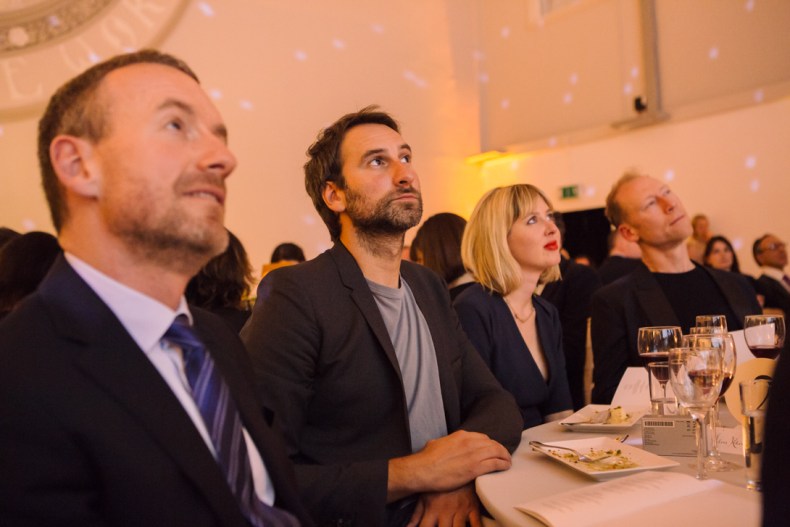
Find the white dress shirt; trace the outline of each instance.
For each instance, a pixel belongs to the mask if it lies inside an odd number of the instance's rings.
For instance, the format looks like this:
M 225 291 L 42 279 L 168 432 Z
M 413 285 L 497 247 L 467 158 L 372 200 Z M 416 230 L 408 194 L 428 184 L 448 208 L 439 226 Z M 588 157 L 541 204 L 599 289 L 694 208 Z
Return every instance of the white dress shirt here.
M 193 320 L 185 299 L 182 295 L 178 309 L 174 311 L 158 301 L 124 285 L 102 273 L 77 257 L 67 251 L 64 256 L 76 272 L 108 306 L 157 370 L 168 385 L 203 438 L 212 455 L 216 458 L 216 452 L 199 410 L 191 394 L 191 390 L 186 375 L 182 353 L 180 348 L 162 340 L 164 335 L 176 317 L 181 314 L 187 316 L 191 325 Z M 257 448 L 243 427 L 243 432 L 250 462 L 255 491 L 260 500 L 270 505 L 274 503 L 274 489 Z

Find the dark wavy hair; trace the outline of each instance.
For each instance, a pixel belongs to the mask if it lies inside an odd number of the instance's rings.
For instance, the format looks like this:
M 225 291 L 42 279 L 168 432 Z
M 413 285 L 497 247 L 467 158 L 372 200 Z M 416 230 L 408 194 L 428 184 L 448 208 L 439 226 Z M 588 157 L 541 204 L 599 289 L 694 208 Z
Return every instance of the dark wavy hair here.
M 373 105 L 343 116 L 334 123 L 320 132 L 316 140 L 307 151 L 309 159 L 304 166 L 306 191 L 312 200 L 315 208 L 328 228 L 332 240 L 336 240 L 340 237 L 341 227 L 338 215 L 327 206 L 323 199 L 323 192 L 328 182 L 334 182 L 339 189 L 345 189 L 345 181 L 342 174 L 341 146 L 347 132 L 354 127 L 365 124 L 380 124 L 400 132 L 397 122 L 388 114 L 378 110 L 377 106 Z
M 34 292 L 47 273 L 57 257 L 62 251 L 56 238 L 49 233 L 34 231 L 13 238 L 3 246 L 0 252 L 0 313 L 6 313 L 12 310 L 25 297 Z
M 228 231 L 229 243 L 225 251 L 212 259 L 188 283 L 185 295 L 189 303 L 210 310 L 225 308 L 232 308 L 239 309 L 244 308 L 244 302 L 250 292 L 250 286 L 253 280 L 252 269 L 246 252 L 241 242 L 232 232 Z
M 300 263 L 305 261 L 305 256 L 303 250 L 297 245 L 293 243 L 287 242 L 279 245 L 275 248 L 271 256 L 270 261 L 272 263 L 276 263 L 285 260 L 295 261 Z
M 439 213 L 427 219 L 417 232 L 410 248 L 410 260 L 418 261 L 438 274 L 449 284 L 461 276 L 466 272 L 461 257 L 461 243 L 466 223 L 465 219 L 453 213 Z
M 732 265 L 730 269 L 731 272 L 740 273 L 740 269 L 737 255 L 730 241 L 726 237 L 719 235 L 710 238 L 706 245 L 703 256 L 703 261 L 705 265 L 710 266 L 708 263 L 708 258 L 712 252 L 714 244 L 718 242 L 724 243 L 730 250 L 733 256 Z

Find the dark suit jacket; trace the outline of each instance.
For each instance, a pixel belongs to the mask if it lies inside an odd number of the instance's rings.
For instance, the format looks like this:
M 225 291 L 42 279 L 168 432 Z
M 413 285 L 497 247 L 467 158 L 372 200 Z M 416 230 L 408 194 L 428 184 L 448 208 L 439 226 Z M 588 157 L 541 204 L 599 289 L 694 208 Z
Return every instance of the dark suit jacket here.
M 764 295 L 765 299 L 765 307 L 782 309 L 787 316 L 790 316 L 790 294 L 780 282 L 764 274 L 762 274 L 756 281 L 756 288 L 758 292 Z
M 641 265 L 630 274 L 602 288 L 593 296 L 591 312 L 591 333 L 594 361 L 592 403 L 609 404 L 626 369 L 630 366 L 644 366 L 637 350 L 638 327 L 664 325 L 680 325 L 676 315 L 654 276 L 645 265 Z M 753 290 L 743 275 L 707 268 L 703 268 L 712 278 L 741 324 L 744 316 L 762 312 Z M 741 329 L 733 326 L 732 330 Z
M 559 312 L 562 328 L 563 344 L 568 380 L 574 409 L 577 410 L 585 406 L 584 379 L 587 345 L 587 330 L 592 295 L 601 287 L 601 282 L 596 271 L 590 267 L 562 258 L 560 265 L 562 279 L 545 285 L 541 295 L 555 306 Z
M 0 519 L 3 526 L 189 526 L 247 526 L 223 474 L 196 428 L 162 377 L 107 306 L 61 257 L 37 290 L 0 324 Z M 212 354 L 237 403 L 244 424 L 259 449 L 276 491 L 276 505 L 310 521 L 299 504 L 293 473 L 280 438 L 267 424 L 272 414 L 257 404 L 242 344 L 219 318 L 194 308 L 195 327 Z
M 764 274 L 756 280 L 756 289 L 759 293 L 764 295 L 765 300 L 764 307 L 769 308 L 777 308 L 783 310 L 785 315 L 786 331 L 788 326 L 788 317 L 790 317 L 790 294 L 780 282 Z M 786 353 L 790 348 L 790 338 L 785 337 L 784 351 Z
M 790 419 L 790 357 L 785 350 L 777 361 L 770 390 L 765 426 L 764 445 L 761 474 L 763 495 L 763 527 L 786 527 L 790 518 L 790 481 L 788 475 L 790 469 Z
M 533 297 L 538 336 L 549 372 L 548 383 L 543 377 L 514 320 L 510 310 L 499 294 L 492 294 L 479 284 L 474 284 L 459 295 L 453 304 L 457 312 L 463 328 L 488 366 L 505 389 L 513 395 L 521 411 L 524 429 L 543 424 L 545 416 L 572 408 L 571 393 L 568 385 L 565 356 L 563 352 L 563 334 L 557 309 L 548 301 L 539 297 Z
M 305 264 L 274 270 L 261 282 L 253 315 L 241 334 L 251 355 L 261 392 L 270 398 L 285 423 L 286 437 L 305 502 L 319 525 L 350 525 L 373 527 L 385 524 L 388 459 L 411 454 L 408 412 L 397 358 L 390 338 L 374 298 L 355 259 L 341 243 Z M 429 327 L 436 354 L 446 421 L 449 433 L 459 429 L 484 432 L 513 451 L 520 441 L 521 418 L 511 395 L 501 388 L 464 334 L 451 307 L 446 287 L 439 277 L 424 267 L 405 261 L 401 265 L 401 276 L 406 280 Z

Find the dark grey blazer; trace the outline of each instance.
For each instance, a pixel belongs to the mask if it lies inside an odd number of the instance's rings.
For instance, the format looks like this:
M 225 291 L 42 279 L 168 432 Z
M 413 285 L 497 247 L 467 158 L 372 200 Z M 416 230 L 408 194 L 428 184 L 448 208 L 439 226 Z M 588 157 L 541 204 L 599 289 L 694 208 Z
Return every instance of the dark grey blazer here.
M 305 503 L 319 525 L 352 525 L 373 527 L 385 524 L 388 459 L 411 454 L 409 425 L 406 401 L 395 352 L 374 298 L 355 259 L 341 243 L 311 261 L 270 272 L 260 286 L 252 317 L 240 334 L 252 357 L 259 388 L 285 422 L 286 437 Z M 520 443 L 521 418 L 512 396 L 501 388 L 464 334 L 451 307 L 446 287 L 437 275 L 422 266 L 403 261 L 400 274 L 407 281 L 429 327 L 435 347 L 448 432 L 460 429 L 483 432 L 512 450 Z
M 196 428 L 164 380 L 112 312 L 61 256 L 39 288 L 0 324 L 0 524 L 16 526 L 152 526 L 247 526 L 221 471 Z M 219 318 L 196 308 L 193 312 L 196 328 L 226 380 L 237 403 L 244 424 L 259 449 L 276 491 L 276 504 L 311 524 L 298 499 L 293 473 L 280 436 L 269 427 L 271 413 L 260 406 L 253 392 L 248 360 L 240 341 Z
M 592 299 L 591 316 L 591 335 L 594 361 L 592 403 L 606 404 L 610 402 L 627 367 L 644 365 L 637 352 L 637 337 L 639 326 L 680 325 L 677 317 L 655 278 L 643 262 L 630 274 L 598 290 Z M 717 285 L 737 318 L 742 322 L 744 315 L 761 313 L 753 288 L 742 275 L 703 267 Z

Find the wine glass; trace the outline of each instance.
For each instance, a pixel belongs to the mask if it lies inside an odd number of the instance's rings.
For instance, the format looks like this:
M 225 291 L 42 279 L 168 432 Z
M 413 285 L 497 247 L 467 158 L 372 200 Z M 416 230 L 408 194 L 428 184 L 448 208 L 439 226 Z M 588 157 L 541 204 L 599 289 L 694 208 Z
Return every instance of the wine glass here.
M 699 333 L 683 336 L 683 347 L 688 347 L 694 349 L 716 349 L 720 351 L 722 360 L 722 386 L 719 396 L 711 407 L 708 418 L 709 433 L 711 437 L 710 445 L 707 450 L 706 467 L 709 470 L 722 472 L 735 470 L 738 466 L 723 459 L 718 451 L 717 437 L 719 402 L 729 387 L 735 374 L 737 359 L 734 339 L 730 333 Z
M 745 317 L 744 326 L 744 338 L 754 357 L 776 359 L 784 345 L 785 335 L 785 325 L 783 315 L 749 315 Z
M 681 346 L 682 332 L 680 326 L 656 326 L 654 327 L 643 327 L 639 328 L 637 342 L 638 353 L 643 360 L 646 368 L 649 362 L 653 362 L 668 361 L 669 350 Z M 664 403 L 656 401 L 651 401 L 651 413 L 661 415 L 665 413 L 665 409 L 664 405 L 667 400 L 667 387 L 668 378 L 657 378 L 661 386 L 663 393 L 663 399 Z
M 681 405 L 687 409 L 696 423 L 697 451 L 697 479 L 707 479 L 706 460 L 706 415 L 719 395 L 722 383 L 721 365 L 722 363 L 720 350 L 709 348 L 682 348 L 671 348 L 669 357 L 670 381 L 675 394 Z
M 700 329 L 700 332 L 705 333 L 727 333 L 727 321 L 725 315 L 696 315 L 696 323 L 695 327 Z

